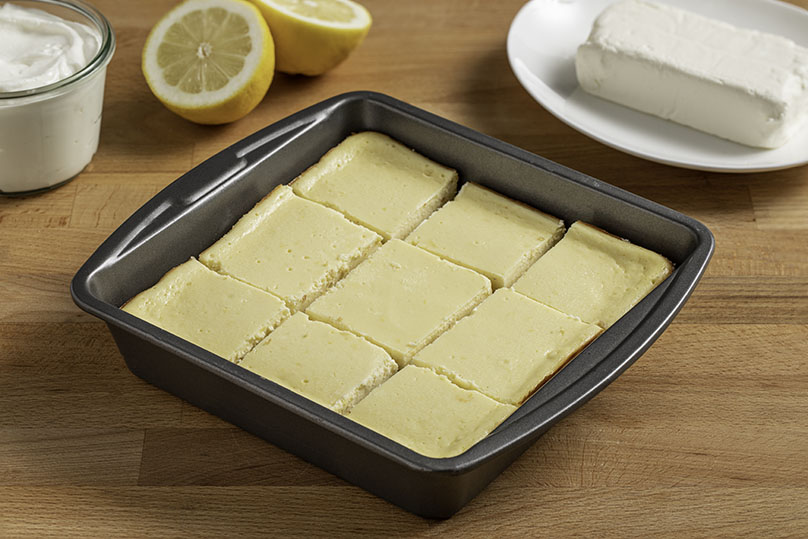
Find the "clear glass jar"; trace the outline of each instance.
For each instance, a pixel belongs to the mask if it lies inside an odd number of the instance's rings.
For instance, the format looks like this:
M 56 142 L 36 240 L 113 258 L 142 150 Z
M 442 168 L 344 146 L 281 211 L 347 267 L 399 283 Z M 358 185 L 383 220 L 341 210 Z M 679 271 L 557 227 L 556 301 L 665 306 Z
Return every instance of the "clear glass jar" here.
M 89 164 L 98 147 L 103 102 L 106 68 L 115 50 L 115 37 L 110 24 L 100 11 L 81 0 L 13 0 L 13 4 L 20 7 L 39 9 L 69 21 L 79 22 L 97 30 L 102 39 L 99 50 L 86 66 L 68 77 L 51 84 L 31 89 L 12 92 L 0 92 L 0 195 L 22 195 L 56 187 L 69 181 Z

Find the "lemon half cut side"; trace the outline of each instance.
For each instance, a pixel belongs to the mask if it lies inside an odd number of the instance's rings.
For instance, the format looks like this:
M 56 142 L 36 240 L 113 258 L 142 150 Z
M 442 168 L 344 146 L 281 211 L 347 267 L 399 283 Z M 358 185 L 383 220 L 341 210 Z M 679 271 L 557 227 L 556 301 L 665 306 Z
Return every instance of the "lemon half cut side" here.
M 319 75 L 331 69 L 346 59 L 353 50 L 360 45 L 369 31 L 372 21 L 370 13 L 361 5 L 350 0 L 252 0 L 262 12 L 272 30 L 276 49 L 276 66 L 278 70 L 290 74 Z
M 191 121 L 204 124 L 220 124 L 234 121 L 246 115 L 260 103 L 271 84 L 274 72 L 274 44 L 268 27 L 260 12 L 251 3 L 241 0 L 187 0 L 167 13 L 151 30 L 143 50 L 142 69 L 148 85 L 156 97 L 170 110 Z

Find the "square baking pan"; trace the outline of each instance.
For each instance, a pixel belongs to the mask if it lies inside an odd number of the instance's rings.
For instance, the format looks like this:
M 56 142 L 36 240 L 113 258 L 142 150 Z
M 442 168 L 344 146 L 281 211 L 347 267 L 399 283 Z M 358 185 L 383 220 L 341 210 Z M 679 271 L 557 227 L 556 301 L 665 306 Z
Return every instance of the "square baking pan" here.
M 78 306 L 106 322 L 130 370 L 139 377 L 269 441 L 409 511 L 427 517 L 445 518 L 454 514 L 555 423 L 603 389 L 644 353 L 671 322 L 700 280 L 714 248 L 713 236 L 705 226 L 682 214 L 392 98 L 373 92 L 353 92 L 331 98 L 267 127 L 215 155 L 165 188 L 122 224 L 89 258 L 72 280 L 71 293 Z M 289 182 L 349 135 L 366 129 L 382 132 L 438 162 L 458 170 L 461 180 L 473 181 L 563 219 L 567 225 L 581 219 L 666 256 L 677 266 L 672 275 L 554 376 L 489 436 L 458 457 L 439 459 L 423 456 L 303 397 L 121 310 L 119 306 L 160 279 L 169 269 L 197 255 L 224 234 L 246 212 L 277 185 Z

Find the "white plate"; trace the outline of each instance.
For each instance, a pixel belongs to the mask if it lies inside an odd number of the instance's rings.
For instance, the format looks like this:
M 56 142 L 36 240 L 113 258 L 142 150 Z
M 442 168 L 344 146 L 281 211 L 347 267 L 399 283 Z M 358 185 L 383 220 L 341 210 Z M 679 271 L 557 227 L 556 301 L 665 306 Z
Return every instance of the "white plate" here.
M 507 52 L 511 67 L 523 87 L 542 105 L 558 118 L 579 131 L 607 145 L 636 156 L 671 165 L 708 171 L 745 172 L 783 169 L 808 163 L 808 125 L 784 146 L 773 150 L 757 149 L 738 144 L 591 96 L 579 88 L 575 74 L 574 59 L 577 47 L 586 40 L 596 15 L 615 0 L 532 0 L 521 9 L 512 22 L 507 39 Z M 666 0 L 669 4 L 742 27 L 756 29 L 785 36 L 802 46 L 808 46 L 808 10 L 773 0 Z

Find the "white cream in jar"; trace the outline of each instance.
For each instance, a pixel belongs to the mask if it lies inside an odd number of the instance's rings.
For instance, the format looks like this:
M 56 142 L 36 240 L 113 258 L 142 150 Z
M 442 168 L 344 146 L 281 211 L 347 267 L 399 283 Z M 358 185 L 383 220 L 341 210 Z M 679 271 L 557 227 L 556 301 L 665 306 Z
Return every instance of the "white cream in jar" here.
M 106 67 L 114 50 L 114 37 L 109 24 L 100 12 L 80 0 L 31 0 L 0 4 L 0 194 L 21 194 L 55 186 L 72 178 L 89 163 L 98 146 Z

